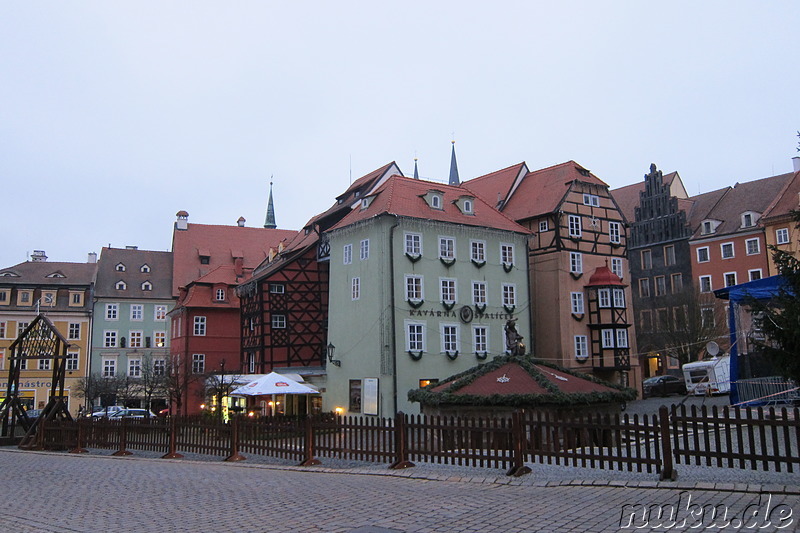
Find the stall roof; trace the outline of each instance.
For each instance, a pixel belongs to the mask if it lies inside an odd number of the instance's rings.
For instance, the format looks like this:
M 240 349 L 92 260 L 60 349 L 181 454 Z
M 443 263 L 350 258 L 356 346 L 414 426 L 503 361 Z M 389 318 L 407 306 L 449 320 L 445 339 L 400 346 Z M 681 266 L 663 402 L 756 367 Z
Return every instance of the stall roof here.
M 729 300 L 735 303 L 739 303 L 749 297 L 759 300 L 764 300 L 769 299 L 776 295 L 782 289 L 791 292 L 785 279 L 781 276 L 773 276 L 728 287 L 714 291 L 715 296 L 720 299 Z

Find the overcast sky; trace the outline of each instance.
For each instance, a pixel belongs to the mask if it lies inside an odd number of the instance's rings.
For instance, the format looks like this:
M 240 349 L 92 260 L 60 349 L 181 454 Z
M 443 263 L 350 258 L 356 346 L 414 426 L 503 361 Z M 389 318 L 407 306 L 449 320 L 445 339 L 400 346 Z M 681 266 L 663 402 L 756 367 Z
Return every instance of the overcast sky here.
M 385 2 L 189 2 L 3 2 L 0 25 L 0 268 L 23 262 L 32 250 L 45 250 L 51 261 L 86 261 L 86 254 L 106 246 L 169 250 L 176 211 L 187 210 L 193 223 L 232 224 L 242 215 L 250 226 L 263 226 L 271 174 L 274 178 L 275 211 L 280 228 L 298 229 L 313 215 L 328 208 L 353 179 L 394 160 L 410 176 L 416 156 L 424 179 L 447 181 L 453 137 L 462 181 L 523 161 L 533 170 L 574 159 L 615 188 L 641 180 L 652 162 L 665 172 L 678 170 L 691 194 L 791 171 L 800 129 L 800 3 L 795 1 L 547 2 Z

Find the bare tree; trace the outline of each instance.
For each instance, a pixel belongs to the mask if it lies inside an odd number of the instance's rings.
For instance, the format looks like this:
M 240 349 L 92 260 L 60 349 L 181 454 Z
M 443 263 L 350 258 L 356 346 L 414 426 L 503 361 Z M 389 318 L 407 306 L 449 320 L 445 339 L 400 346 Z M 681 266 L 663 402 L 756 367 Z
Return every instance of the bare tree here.
M 205 375 L 205 393 L 214 397 L 218 407 L 217 412 L 217 416 L 221 418 L 223 416 L 222 403 L 224 397 L 229 396 L 231 392 L 239 386 L 237 382 L 242 375 L 238 370 L 226 372 L 225 367 L 225 359 L 220 364 L 219 372 L 210 372 Z

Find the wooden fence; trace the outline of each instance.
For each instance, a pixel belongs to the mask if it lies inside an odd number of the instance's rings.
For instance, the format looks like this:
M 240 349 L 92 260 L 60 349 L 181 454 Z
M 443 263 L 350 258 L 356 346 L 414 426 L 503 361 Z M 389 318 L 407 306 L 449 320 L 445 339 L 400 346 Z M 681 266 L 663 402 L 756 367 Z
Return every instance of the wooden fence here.
M 406 468 L 418 462 L 504 469 L 511 475 L 520 475 L 531 470 L 524 463 L 534 463 L 658 473 L 661 479 L 676 479 L 674 464 L 793 472 L 800 464 L 800 409 L 701 408 L 680 406 L 670 410 L 663 406 L 656 416 L 586 414 L 578 417 L 566 417 L 551 413 L 516 411 L 510 418 L 482 419 L 398 414 L 395 418 L 325 416 L 302 418 L 271 417 L 256 419 L 237 417 L 229 423 L 201 417 L 174 417 L 167 419 L 80 420 L 43 423 L 37 436 L 36 447 L 81 452 L 88 448 L 113 449 L 115 455 L 128 455 L 134 450 L 164 452 L 164 457 L 181 457 L 181 452 L 223 456 L 230 461 L 245 459 L 243 454 L 276 457 L 306 465 L 319 464 L 321 459 L 337 459 L 390 464 L 392 468 Z

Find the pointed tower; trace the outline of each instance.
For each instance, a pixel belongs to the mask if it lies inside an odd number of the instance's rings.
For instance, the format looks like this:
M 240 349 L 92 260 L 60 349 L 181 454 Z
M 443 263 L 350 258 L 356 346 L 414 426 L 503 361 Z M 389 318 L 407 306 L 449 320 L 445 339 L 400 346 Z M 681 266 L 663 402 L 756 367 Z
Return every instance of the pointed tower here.
M 416 157 L 414 159 L 414 173 L 413 177 L 415 180 L 419 180 L 418 166 L 417 161 L 418 161 Z
M 449 185 L 459 186 L 460 182 L 457 165 L 456 159 L 455 148 L 455 142 L 453 139 L 452 144 L 452 150 L 450 170 L 449 179 Z
M 272 181 L 270 181 L 270 191 L 268 204 L 265 223 L 264 228 L 270 229 L 274 229 L 277 227 L 275 219 L 273 200 L 272 187 Z

